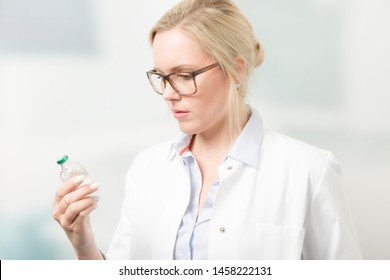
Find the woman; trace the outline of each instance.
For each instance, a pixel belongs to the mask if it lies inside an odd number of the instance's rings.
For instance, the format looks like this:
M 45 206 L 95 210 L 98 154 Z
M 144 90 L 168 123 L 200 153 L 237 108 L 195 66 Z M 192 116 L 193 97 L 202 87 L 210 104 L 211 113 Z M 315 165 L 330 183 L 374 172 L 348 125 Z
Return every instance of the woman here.
M 263 60 L 263 49 L 254 37 L 251 25 L 230 0 L 184 0 L 165 14 L 150 32 L 155 69 L 147 72 L 148 78 L 155 91 L 166 101 L 183 134 L 174 141 L 151 147 L 138 155 L 128 173 L 120 222 L 107 255 L 113 259 L 359 259 L 360 251 L 353 224 L 339 185 L 339 166 L 333 154 L 263 128 L 259 114 L 246 104 L 247 82 L 252 72 Z M 104 255 L 98 250 L 89 221 L 89 214 L 96 206 L 97 200 L 91 195 L 96 189 L 96 184 L 79 188 L 83 178 L 77 177 L 68 180 L 58 189 L 55 202 L 54 218 L 61 224 L 72 244 L 79 259 L 102 259 Z

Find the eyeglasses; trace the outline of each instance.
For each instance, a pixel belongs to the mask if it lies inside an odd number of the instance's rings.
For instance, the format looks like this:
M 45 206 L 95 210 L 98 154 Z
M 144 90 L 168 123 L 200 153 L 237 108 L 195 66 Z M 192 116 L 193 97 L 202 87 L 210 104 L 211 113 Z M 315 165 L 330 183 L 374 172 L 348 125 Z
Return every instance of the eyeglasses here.
M 188 72 L 182 71 L 184 72 L 173 73 L 166 75 L 159 73 L 155 70 L 151 70 L 146 73 L 150 83 L 155 91 L 159 94 L 162 95 L 166 87 L 167 80 L 171 86 L 179 95 L 186 96 L 194 94 L 197 92 L 197 87 L 195 78 L 196 76 L 212 69 L 220 65 L 219 63 L 215 63 L 200 69 L 193 72 Z

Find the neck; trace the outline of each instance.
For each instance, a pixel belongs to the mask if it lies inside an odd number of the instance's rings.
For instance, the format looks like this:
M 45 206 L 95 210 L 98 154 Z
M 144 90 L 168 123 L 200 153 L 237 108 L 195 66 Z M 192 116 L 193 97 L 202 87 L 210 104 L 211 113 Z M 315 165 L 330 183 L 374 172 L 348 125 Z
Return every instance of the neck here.
M 222 160 L 228 153 L 241 132 L 247 121 L 249 117 L 248 113 L 244 113 L 247 115 L 243 117 L 244 121 L 241 126 L 239 130 L 232 135 L 227 121 L 225 121 L 219 125 L 214 128 L 195 135 L 193 137 L 190 149 L 195 156 L 220 158 Z

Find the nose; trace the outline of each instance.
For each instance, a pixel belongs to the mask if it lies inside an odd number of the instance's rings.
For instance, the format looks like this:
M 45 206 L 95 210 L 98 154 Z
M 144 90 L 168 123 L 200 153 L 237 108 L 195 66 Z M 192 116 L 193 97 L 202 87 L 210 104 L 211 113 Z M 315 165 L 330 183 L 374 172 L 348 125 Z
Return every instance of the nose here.
M 176 92 L 174 88 L 173 88 L 169 82 L 166 82 L 166 84 L 165 88 L 163 92 L 163 96 L 164 100 L 168 101 L 175 100 L 179 100 L 181 99 L 181 95 Z

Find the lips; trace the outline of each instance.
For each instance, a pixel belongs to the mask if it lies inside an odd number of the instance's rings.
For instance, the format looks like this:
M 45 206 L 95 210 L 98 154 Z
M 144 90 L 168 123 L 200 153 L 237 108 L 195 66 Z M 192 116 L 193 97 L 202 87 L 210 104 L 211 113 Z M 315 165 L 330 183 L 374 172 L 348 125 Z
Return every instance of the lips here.
M 189 112 L 190 111 L 188 111 L 173 109 L 172 111 L 175 118 L 178 119 L 182 119 L 186 117 L 187 115 L 188 117 Z

